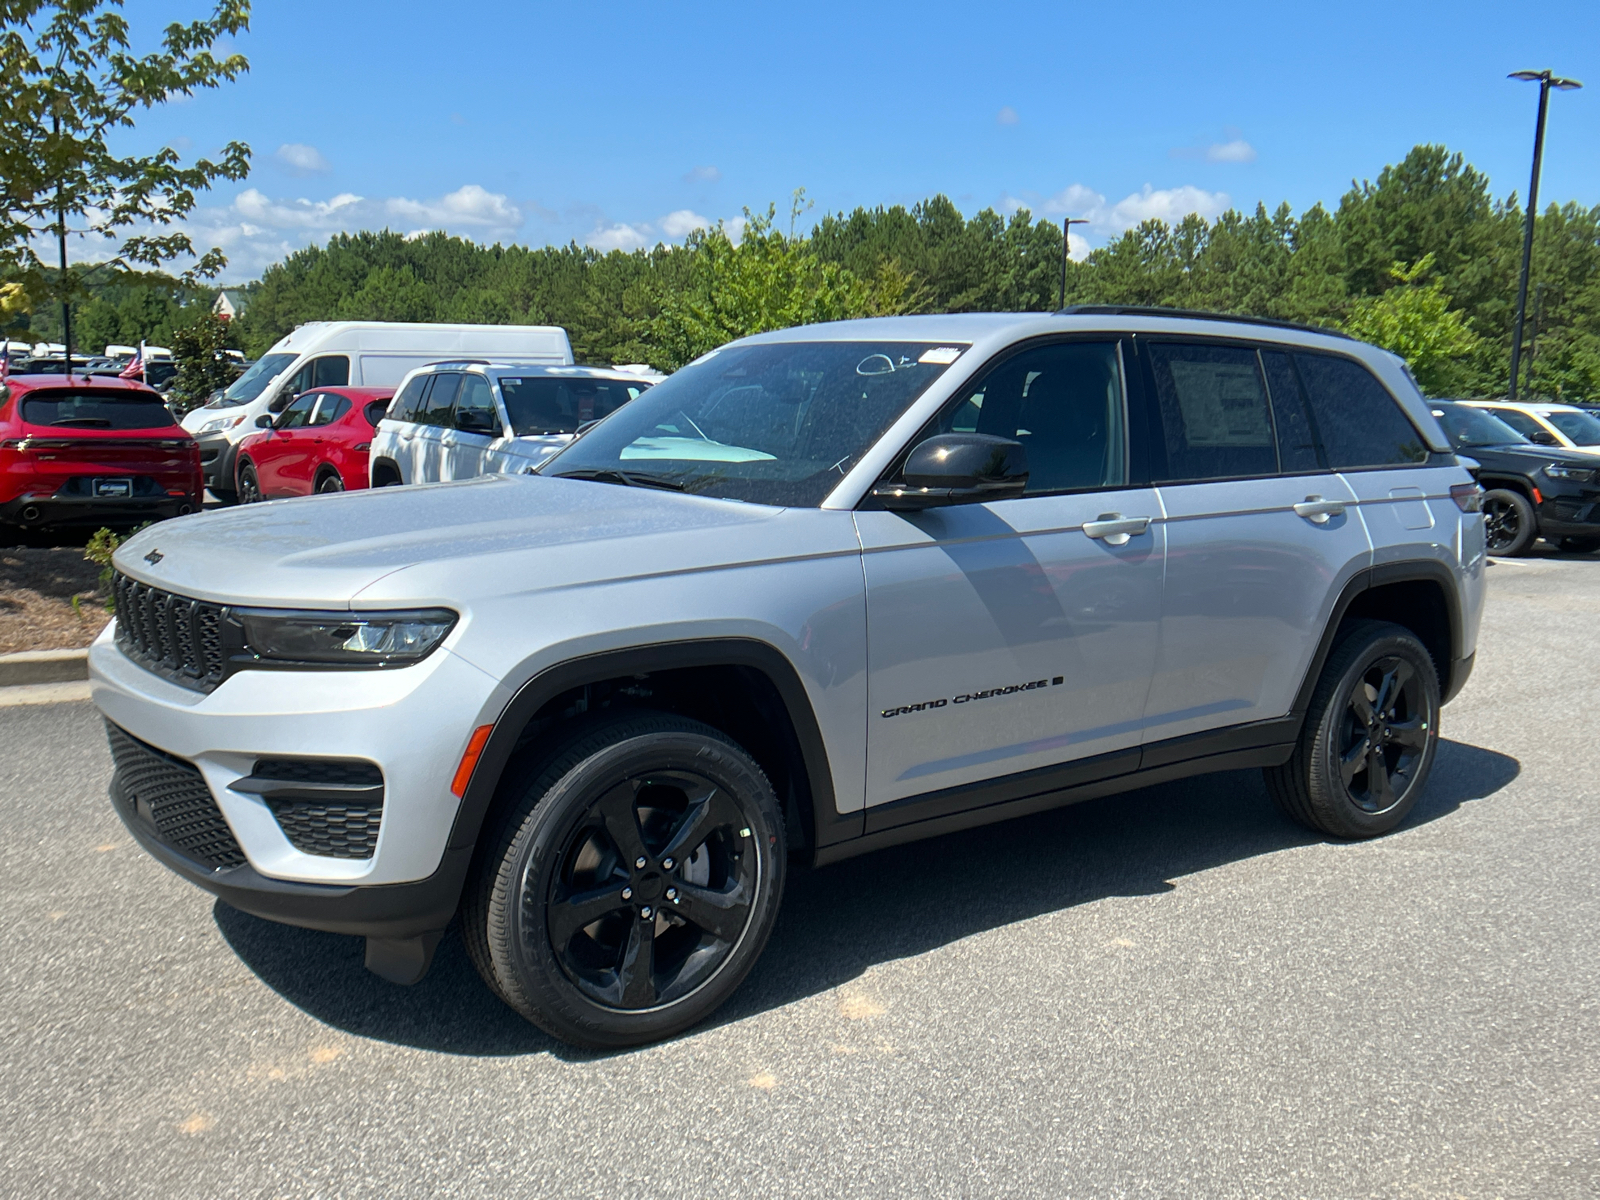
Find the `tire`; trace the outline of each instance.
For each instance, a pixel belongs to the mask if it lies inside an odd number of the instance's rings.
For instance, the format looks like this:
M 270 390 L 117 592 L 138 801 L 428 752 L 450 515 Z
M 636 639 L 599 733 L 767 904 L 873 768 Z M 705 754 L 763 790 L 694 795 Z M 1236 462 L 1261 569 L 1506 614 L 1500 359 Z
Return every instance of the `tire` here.
M 315 492 L 319 494 L 335 493 L 344 491 L 345 489 L 341 476 L 335 471 L 328 471 L 317 481 Z
M 243 504 L 257 503 L 263 500 L 257 473 L 252 463 L 245 461 L 240 464 L 238 470 L 238 503 Z
M 705 1019 L 739 986 L 767 942 L 782 894 L 786 849 L 778 801 L 763 771 L 741 747 L 710 726 L 665 713 L 635 710 L 584 718 L 558 744 L 513 761 L 506 778 L 516 782 L 508 808 L 482 839 L 461 915 L 469 955 L 491 990 L 531 1022 L 563 1041 L 591 1049 L 622 1048 L 673 1036 Z
M 1437 752 L 1440 694 L 1436 668 L 1427 650 L 1410 630 L 1395 624 L 1361 619 L 1348 624 L 1324 666 L 1293 754 L 1284 765 L 1263 769 L 1268 791 L 1290 817 L 1316 831 L 1338 838 L 1363 839 L 1387 833 L 1407 818 L 1424 787 Z M 1391 703 L 1380 707 L 1375 702 L 1387 692 Z
M 1564 552 L 1579 554 L 1588 554 L 1600 550 L 1600 537 L 1568 537 L 1560 540 L 1558 548 Z
M 1508 489 L 1494 489 L 1485 493 L 1480 501 L 1485 520 L 1485 531 L 1488 553 L 1495 556 L 1514 557 L 1527 554 L 1538 537 L 1537 520 L 1532 506 L 1527 499 L 1519 493 Z

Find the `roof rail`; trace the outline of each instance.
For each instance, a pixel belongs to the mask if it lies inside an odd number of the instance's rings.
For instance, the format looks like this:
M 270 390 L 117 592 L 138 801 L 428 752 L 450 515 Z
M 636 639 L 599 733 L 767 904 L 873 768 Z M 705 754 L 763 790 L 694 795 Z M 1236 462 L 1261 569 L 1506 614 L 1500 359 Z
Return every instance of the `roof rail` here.
M 1167 317 L 1260 325 L 1299 331 L 1317 333 L 1352 340 L 1349 335 L 1336 329 L 1265 317 L 1156 306 L 1078 305 L 1073 305 L 1059 310 L 1053 315 L 1140 316 Z
M 423 367 L 442 366 L 485 365 L 491 365 L 493 360 L 477 358 L 450 358 L 452 359 L 436 360 L 425 363 Z

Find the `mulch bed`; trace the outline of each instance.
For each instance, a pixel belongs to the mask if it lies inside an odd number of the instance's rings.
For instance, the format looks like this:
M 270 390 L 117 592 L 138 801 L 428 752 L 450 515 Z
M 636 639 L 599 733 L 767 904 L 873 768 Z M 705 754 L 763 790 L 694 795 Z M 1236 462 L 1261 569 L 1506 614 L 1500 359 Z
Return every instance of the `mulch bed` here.
M 105 609 L 105 594 L 99 590 L 99 567 L 85 560 L 81 548 L 0 547 L 0 652 L 86 647 L 101 631 L 111 616 Z

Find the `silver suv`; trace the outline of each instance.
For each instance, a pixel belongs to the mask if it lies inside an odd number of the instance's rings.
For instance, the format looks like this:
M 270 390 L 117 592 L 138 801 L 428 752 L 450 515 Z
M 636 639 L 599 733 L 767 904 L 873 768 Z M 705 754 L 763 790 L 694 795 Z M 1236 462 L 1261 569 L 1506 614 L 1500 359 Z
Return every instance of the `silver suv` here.
M 668 1036 L 704 1019 L 738 986 L 769 937 L 791 859 L 822 865 L 891 845 L 1206 772 L 1258 767 L 1291 817 L 1334 838 L 1363 838 L 1392 830 L 1415 806 L 1436 752 L 1440 709 L 1471 671 L 1486 573 L 1479 491 L 1396 357 L 1337 335 L 1270 323 L 1110 308 L 1045 315 L 950 315 L 842 322 L 750 337 L 707 354 L 601 422 L 532 474 L 295 500 L 169 521 L 133 537 L 116 554 L 116 622 L 90 651 L 94 698 L 109 723 L 117 810 L 150 855 L 233 906 L 272 920 L 365 936 L 367 967 L 397 983 L 419 980 L 454 917 L 488 987 L 544 1030 L 584 1046 L 622 1046 Z

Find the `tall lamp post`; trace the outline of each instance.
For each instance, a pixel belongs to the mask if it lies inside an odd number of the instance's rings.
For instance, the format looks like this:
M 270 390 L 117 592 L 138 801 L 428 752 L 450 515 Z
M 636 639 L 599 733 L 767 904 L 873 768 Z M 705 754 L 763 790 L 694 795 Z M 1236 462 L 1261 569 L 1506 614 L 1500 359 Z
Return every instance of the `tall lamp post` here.
M 1531 178 L 1526 212 L 1524 238 L 1512 343 L 1508 400 L 1516 401 L 1521 352 L 1537 206 L 1537 193 L 1540 174 L 1549 92 L 1553 88 L 1572 91 L 1583 86 L 1579 81 L 1555 76 L 1548 68 L 1542 71 L 1521 71 L 1510 74 L 1509 78 L 1525 81 L 1539 81 L 1540 90 Z
M 1070 246 L 1070 230 L 1073 225 L 1090 223 L 1088 218 L 1064 218 L 1063 223 L 1063 246 L 1058 297 L 1058 311 L 1065 308 L 1065 293 Z

